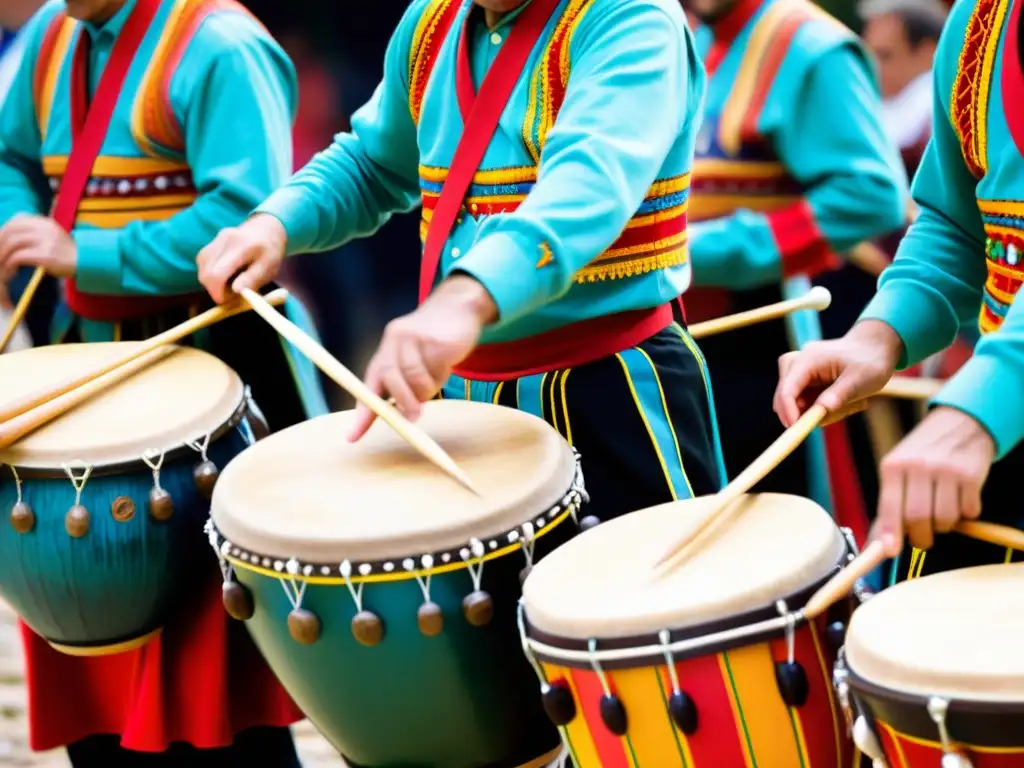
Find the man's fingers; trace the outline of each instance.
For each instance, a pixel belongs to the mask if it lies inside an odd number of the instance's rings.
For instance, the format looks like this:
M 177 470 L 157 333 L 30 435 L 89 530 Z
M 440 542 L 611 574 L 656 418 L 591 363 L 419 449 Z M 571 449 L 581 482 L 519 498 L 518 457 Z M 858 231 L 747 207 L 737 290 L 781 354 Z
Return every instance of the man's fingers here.
M 881 483 L 875 527 L 877 538 L 883 542 L 886 556 L 891 558 L 899 556 L 902 546 L 904 533 L 903 520 L 903 507 L 905 492 L 905 478 L 900 470 L 888 470 L 883 467 L 880 476 Z
M 398 359 L 403 378 L 419 403 L 428 401 L 435 395 L 439 388 L 424 359 L 421 347 L 415 340 L 408 339 L 401 342 L 398 351 Z
M 930 549 L 934 543 L 934 494 L 935 488 L 931 474 L 923 471 L 910 471 L 907 476 L 904 518 L 911 544 L 917 549 L 926 550 Z
M 863 388 L 863 384 L 856 368 L 850 367 L 844 370 L 832 384 L 825 389 L 817 399 L 817 403 L 831 412 L 839 410 L 858 397 L 860 392 Z
M 785 377 L 780 380 L 776 393 L 776 410 L 784 426 L 789 427 L 799 419 L 802 414 L 799 407 L 799 399 L 805 390 L 815 379 L 814 370 L 816 364 L 814 360 L 804 357 L 794 359 L 789 365 Z
M 950 533 L 961 518 L 961 484 L 955 476 L 948 474 L 938 474 L 934 480 L 934 530 L 939 533 Z
M 404 415 L 411 420 L 418 419 L 420 412 L 420 402 L 405 378 L 402 369 L 396 365 L 387 369 L 383 375 L 383 387 L 386 393 L 394 399 L 395 407 Z
M 368 407 L 361 403 L 357 403 L 354 422 L 348 437 L 350 442 L 355 442 L 362 438 L 372 425 L 376 418 L 376 414 Z M 379 396 L 383 394 L 383 386 L 378 370 L 376 356 L 368 366 L 365 383 L 370 390 Z

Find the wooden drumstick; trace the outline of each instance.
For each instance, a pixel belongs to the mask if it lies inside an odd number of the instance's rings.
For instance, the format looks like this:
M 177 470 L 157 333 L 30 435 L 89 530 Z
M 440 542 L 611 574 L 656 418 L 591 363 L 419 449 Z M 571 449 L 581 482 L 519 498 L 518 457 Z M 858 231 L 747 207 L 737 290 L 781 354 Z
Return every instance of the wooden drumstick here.
M 946 382 L 932 378 L 897 376 L 891 379 L 875 396 L 882 396 L 899 399 L 920 400 L 927 400 L 937 395 Z
M 13 402 L 0 404 L 0 424 L 12 419 L 90 382 L 159 348 L 179 341 L 195 332 L 227 318 L 249 310 L 248 304 L 239 300 L 233 303 L 214 307 L 184 322 L 137 345 L 119 357 L 92 370 L 61 382 L 54 386 L 28 395 Z M 272 292 L 263 299 L 272 305 L 279 305 L 285 302 L 289 295 L 287 290 L 282 288 Z
M 269 306 L 260 295 L 249 289 L 243 289 L 241 295 L 257 313 L 283 337 L 301 351 L 322 371 L 357 400 L 369 408 L 411 446 L 469 490 L 479 495 L 468 476 L 440 446 L 425 432 L 405 418 L 397 409 L 367 387 L 364 382 L 327 351 L 323 346 L 282 315 Z
M 692 325 L 687 329 L 694 340 L 724 332 L 783 317 L 794 312 L 807 309 L 822 311 L 830 306 L 832 297 L 827 288 L 816 286 L 802 296 L 751 310 L 721 317 Z
M 861 270 L 874 277 L 878 277 L 891 263 L 890 257 L 876 245 L 869 241 L 855 246 L 847 255 L 847 259 Z
M 811 597 L 800 613 L 808 620 L 818 617 L 834 604 L 849 594 L 858 580 L 864 577 L 882 563 L 886 558 L 881 541 L 875 540 L 870 543 L 863 552 L 818 590 Z M 1024 532 L 1006 526 L 976 521 L 961 521 L 954 529 L 957 533 L 1000 546 L 1024 551 Z
M 37 267 L 17 303 L 10 318 L 7 326 L 0 341 L 0 354 L 2 354 L 13 337 L 18 327 L 23 320 L 32 301 L 45 275 L 45 270 L 41 267 Z
M 50 422 L 86 400 L 126 379 L 154 363 L 166 357 L 180 348 L 166 345 L 150 351 L 137 358 L 61 395 L 0 424 L 0 448 L 6 448 L 26 435 Z
M 814 405 L 796 422 L 783 433 L 772 445 L 716 495 L 710 509 L 700 523 L 671 545 L 655 565 L 657 575 L 665 575 L 683 562 L 731 516 L 724 514 L 732 509 L 732 503 L 741 497 L 766 476 L 797 448 L 830 414 L 823 406 Z M 837 420 L 857 409 L 855 404 L 849 409 L 844 409 L 831 415 L 832 420 Z

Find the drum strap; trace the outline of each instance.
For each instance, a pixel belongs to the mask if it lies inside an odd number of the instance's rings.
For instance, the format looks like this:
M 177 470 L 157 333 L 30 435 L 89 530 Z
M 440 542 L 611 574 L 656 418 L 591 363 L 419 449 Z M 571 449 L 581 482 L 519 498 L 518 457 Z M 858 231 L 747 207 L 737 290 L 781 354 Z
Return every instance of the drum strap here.
M 560 0 L 532 0 L 517 19 L 505 44 L 491 65 L 477 94 L 473 84 L 468 51 L 468 31 L 473 13 L 468 13 L 460 36 L 456 67 L 456 89 L 464 126 L 429 226 L 421 266 L 419 293 L 420 302 L 425 300 L 433 287 L 444 246 L 448 239 L 473 178 L 479 168 L 512 92 L 524 71 L 527 60 Z

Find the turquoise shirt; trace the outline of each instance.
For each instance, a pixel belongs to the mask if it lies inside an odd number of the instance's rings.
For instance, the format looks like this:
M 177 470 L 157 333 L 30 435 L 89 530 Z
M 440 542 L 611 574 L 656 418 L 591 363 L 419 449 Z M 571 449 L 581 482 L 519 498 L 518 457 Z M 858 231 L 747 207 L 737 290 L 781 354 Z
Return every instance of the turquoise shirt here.
M 858 244 L 898 230 L 904 224 L 910 191 L 896 150 L 887 139 L 880 121 L 881 105 L 872 66 L 854 34 L 808 3 L 769 0 L 759 4 L 727 39 L 705 26 L 696 32 L 697 48 L 706 64 L 714 46 L 715 67 L 709 71 L 704 120 L 697 142 L 691 208 L 691 252 L 695 285 L 744 290 L 777 284 L 784 278 L 812 267 L 807 253 L 824 250 L 840 255 Z M 757 92 L 763 86 L 768 90 L 759 104 Z
M 286 180 L 292 171 L 291 126 L 297 98 L 297 78 L 290 60 L 256 20 L 237 9 L 216 10 L 202 20 L 170 78 L 169 91 L 163 90 L 164 56 L 188 31 L 172 31 L 171 14 L 196 4 L 182 0 L 164 0 L 131 67 L 73 232 L 78 249 L 77 287 L 86 293 L 172 295 L 203 290 L 197 280 L 196 255 L 223 228 L 239 224 L 261 200 Z M 26 55 L 0 111 L 0 226 L 18 213 L 47 214 L 70 148 L 70 53 L 79 34 L 91 35 L 90 90 L 94 92 L 116 38 L 136 4 L 131 0 L 103 26 L 73 25 L 70 38 L 55 45 L 52 98 L 40 98 L 32 85 L 48 28 L 65 4 L 59 0 L 50 0 L 25 28 Z M 165 137 L 146 130 L 133 132 L 137 99 L 148 99 L 151 105 L 166 110 L 180 126 L 180 146 L 150 144 Z
M 1024 236 L 1024 149 L 1014 143 L 1005 112 L 1019 109 L 1023 90 L 1013 90 L 1011 83 L 1022 84 L 1021 64 L 1004 54 L 1006 38 L 1017 35 L 1008 0 L 961 2 L 955 4 L 939 44 L 934 67 L 934 131 L 912 188 L 921 213 L 900 245 L 895 261 L 880 278 L 878 293 L 861 318 L 885 321 L 898 333 L 906 348 L 899 367 L 908 367 L 951 345 L 960 329 L 977 324 L 984 335 L 966 365 L 951 379 L 932 403 L 961 409 L 980 423 L 993 437 L 1000 458 L 1024 439 L 1024 308 L 1013 300 L 1024 276 L 1019 254 Z M 990 76 L 986 82 L 959 68 L 968 24 L 987 31 L 978 51 L 969 51 L 964 61 L 979 56 Z M 980 83 L 968 105 L 953 118 L 951 104 L 955 90 L 970 82 Z M 960 135 L 973 135 L 966 150 Z
M 562 0 L 530 57 L 469 192 L 466 210 L 445 245 L 438 278 L 460 271 L 473 276 L 489 290 L 498 305 L 500 320 L 484 332 L 483 343 L 523 338 L 573 322 L 621 311 L 654 307 L 677 297 L 689 283 L 684 226 L 690 167 L 705 78 L 678 0 Z M 451 3 L 456 16 L 446 40 L 433 42 L 436 61 L 420 105 L 416 96 L 423 89 L 418 62 L 424 58 L 421 19 L 443 12 L 450 0 L 414 0 L 398 27 L 386 52 L 384 77 L 371 101 L 353 116 L 351 133 L 343 133 L 258 210 L 280 218 L 288 234 L 288 253 L 331 249 L 353 238 L 371 234 L 394 212 L 411 210 L 423 199 L 424 229 L 463 129 L 455 89 L 456 42 L 471 3 Z M 518 19 L 515 12 L 491 31 L 477 15 L 470 20 L 470 68 L 477 89 Z M 568 56 L 558 55 L 561 40 Z

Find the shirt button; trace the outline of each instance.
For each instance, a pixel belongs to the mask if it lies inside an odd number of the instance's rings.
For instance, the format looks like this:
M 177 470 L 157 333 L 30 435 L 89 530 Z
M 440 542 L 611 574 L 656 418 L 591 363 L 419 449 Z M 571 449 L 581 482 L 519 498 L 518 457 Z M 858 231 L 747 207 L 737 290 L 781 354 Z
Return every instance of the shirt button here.
M 495 32 L 490 35 L 490 40 L 494 45 L 498 45 L 502 42 L 502 38 L 500 34 Z
M 459 258 L 461 255 L 461 250 L 457 247 L 452 249 L 451 254 L 452 258 Z

